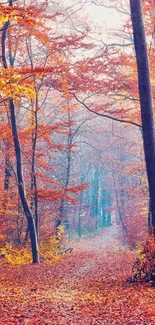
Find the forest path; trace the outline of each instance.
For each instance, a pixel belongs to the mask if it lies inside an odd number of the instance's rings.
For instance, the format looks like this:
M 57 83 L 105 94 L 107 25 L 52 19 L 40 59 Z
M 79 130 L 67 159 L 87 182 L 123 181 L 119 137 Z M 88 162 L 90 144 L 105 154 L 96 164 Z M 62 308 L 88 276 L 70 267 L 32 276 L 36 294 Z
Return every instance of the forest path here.
M 116 225 L 114 225 L 107 228 L 102 229 L 99 234 L 94 235 L 92 238 L 87 238 L 89 239 L 83 238 L 75 243 L 71 243 L 71 247 L 72 246 L 74 250 L 79 251 L 95 251 L 108 249 L 112 250 L 113 248 L 120 247 L 119 234 L 119 230 L 120 228 Z
M 0 297 L 0 325 L 95 325 L 155 325 L 155 307 L 154 302 L 155 296 L 155 292 L 154 288 L 143 286 L 127 285 L 126 280 L 130 274 L 135 257 L 135 253 L 119 247 L 119 243 L 116 235 L 117 229 L 111 227 L 105 230 L 99 235 L 87 240 L 82 238 L 79 243 L 74 243 L 74 250 L 57 263 L 50 265 L 41 264 L 39 265 L 28 265 L 17 268 L 0 265 L 1 280 Z

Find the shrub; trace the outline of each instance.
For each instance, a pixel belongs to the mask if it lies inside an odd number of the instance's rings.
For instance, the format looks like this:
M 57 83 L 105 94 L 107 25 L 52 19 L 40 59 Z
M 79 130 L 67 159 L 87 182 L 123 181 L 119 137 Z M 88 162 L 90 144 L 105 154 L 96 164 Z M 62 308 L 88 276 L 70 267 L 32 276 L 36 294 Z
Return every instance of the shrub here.
M 6 243 L 4 247 L 0 249 L 0 253 L 4 256 L 7 262 L 12 265 L 21 265 L 28 264 L 30 263 L 32 258 L 31 257 L 31 252 L 26 248 L 22 247 L 15 247 L 11 244 L 10 243 Z
M 59 261 L 61 258 L 61 252 L 62 252 L 61 248 L 64 231 L 64 228 L 61 224 L 58 228 L 57 233 L 57 235 L 52 236 L 50 240 L 47 242 L 41 242 L 39 246 L 40 256 L 41 261 L 49 263 L 51 263 Z
M 138 256 L 135 263 L 134 262 L 133 271 L 133 275 L 131 279 L 130 280 L 138 282 L 147 282 L 151 281 L 155 282 L 155 247 L 154 236 L 150 235 L 148 238 L 147 243 L 143 246 L 139 245 L 138 250 Z

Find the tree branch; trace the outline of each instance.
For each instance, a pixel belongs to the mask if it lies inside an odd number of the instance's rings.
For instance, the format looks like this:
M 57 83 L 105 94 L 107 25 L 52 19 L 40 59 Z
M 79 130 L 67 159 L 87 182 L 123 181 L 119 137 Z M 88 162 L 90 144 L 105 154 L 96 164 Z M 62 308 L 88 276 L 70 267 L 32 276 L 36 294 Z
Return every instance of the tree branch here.
M 82 101 L 80 99 L 79 100 L 75 94 L 72 94 L 77 101 L 82 105 L 89 111 L 92 113 L 93 113 L 99 116 L 103 117 L 119 122 L 133 125 L 137 127 L 142 128 L 142 125 L 138 124 L 138 123 L 127 120 L 124 120 L 120 118 L 113 117 L 107 114 L 96 112 L 96 111 L 92 109 Z

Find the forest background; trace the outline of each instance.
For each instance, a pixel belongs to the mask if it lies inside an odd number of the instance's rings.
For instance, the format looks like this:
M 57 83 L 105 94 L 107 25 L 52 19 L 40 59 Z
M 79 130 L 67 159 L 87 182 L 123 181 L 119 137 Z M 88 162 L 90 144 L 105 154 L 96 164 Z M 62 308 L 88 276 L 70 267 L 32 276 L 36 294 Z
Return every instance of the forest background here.
M 155 0 L 80 0 L 54 1 L 5 0 L 0 2 L 0 31 L 1 35 L 0 76 L 0 235 L 0 325 L 131 325 L 155 325 L 154 291 L 155 279 L 155 170 L 154 98 L 155 86 L 154 71 L 155 59 L 154 55 L 155 39 Z
M 81 1 L 62 4 L 52 1 L 10 1 L 8 3 L 2 2 L 0 6 L 1 14 L 1 123 L 0 153 L 1 167 L 0 177 L 1 201 L 0 236 L 2 253 L 11 260 L 16 256 L 21 260 L 25 250 L 27 259 L 29 255 L 26 249 L 30 237 L 34 262 L 39 261 L 38 248 L 38 241 L 42 259 L 53 259 L 53 251 L 47 252 L 50 246 L 55 247 L 58 238 L 65 228 L 69 238 L 77 238 L 97 231 L 112 224 L 118 227 L 120 239 L 123 244 L 135 249 L 137 243 L 144 242 L 147 236 L 149 199 L 145 168 L 142 140 L 140 110 L 135 55 L 128 1 L 95 2 Z M 104 28 L 99 24 L 93 24 L 86 14 L 91 6 L 109 9 L 122 17 L 118 27 L 107 32 L 104 40 Z M 144 15 L 151 68 L 151 79 L 154 93 L 154 1 L 144 1 Z M 84 15 L 80 14 L 84 7 Z

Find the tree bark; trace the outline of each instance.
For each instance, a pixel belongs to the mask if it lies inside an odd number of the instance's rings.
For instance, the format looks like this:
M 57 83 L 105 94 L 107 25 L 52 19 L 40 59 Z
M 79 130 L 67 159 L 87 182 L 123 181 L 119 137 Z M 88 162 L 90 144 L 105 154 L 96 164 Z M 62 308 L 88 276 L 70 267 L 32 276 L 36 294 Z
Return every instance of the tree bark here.
M 39 263 L 39 258 L 38 245 L 35 224 L 31 211 L 28 204 L 25 192 L 22 171 L 22 165 L 21 150 L 18 135 L 16 123 L 15 112 L 13 99 L 11 98 L 10 97 L 9 104 L 11 117 L 12 137 L 13 135 L 14 144 L 16 159 L 16 165 L 18 184 L 18 189 L 23 208 L 25 214 L 27 219 L 29 232 L 30 234 L 31 245 L 32 253 L 33 263 Z
M 38 204 L 38 197 L 37 184 L 37 180 L 35 170 L 35 164 L 36 148 L 37 144 L 38 126 L 38 106 L 39 108 L 38 98 L 37 89 L 35 89 L 36 93 L 35 105 L 35 109 L 33 113 L 34 115 L 34 123 L 32 120 L 32 126 L 34 126 L 34 130 L 32 133 L 32 158 L 31 177 L 31 190 L 35 189 L 34 190 L 34 195 L 32 199 L 32 203 L 31 205 L 33 209 L 33 203 L 34 205 L 34 217 L 36 229 L 37 236 L 38 242 L 39 240 L 39 223 Z
M 24 182 L 23 178 L 22 169 L 22 161 L 20 144 L 18 134 L 16 123 L 16 119 L 15 112 L 14 102 L 13 98 L 8 98 L 9 102 L 10 117 L 11 123 L 11 127 L 14 144 L 15 153 L 16 161 L 16 165 L 18 184 L 18 189 L 23 208 L 25 215 L 27 219 L 30 235 L 32 254 L 33 263 L 39 263 L 39 257 L 38 244 L 36 230 L 34 221 L 33 216 L 30 209 L 25 192 Z M 8 69 L 7 61 L 6 56 L 6 40 L 8 28 L 10 24 L 10 22 L 9 21 L 4 24 L 1 41 L 2 51 L 2 59 L 3 67 L 4 69 Z M 12 0 L 9 0 L 9 6 L 12 6 Z
M 148 55 L 146 39 L 143 19 L 142 6 L 142 0 L 130 0 L 131 17 L 132 21 L 135 48 L 137 65 L 138 75 L 138 80 L 141 110 L 142 126 L 143 141 L 146 166 L 149 190 L 150 202 L 151 226 L 153 230 L 154 238 L 155 236 L 155 141 L 154 118 L 151 88 L 150 75 Z
M 69 107 L 68 110 L 68 122 L 69 124 L 67 142 L 68 147 L 67 156 L 67 163 L 66 172 L 66 176 L 64 184 L 65 188 L 67 188 L 69 184 L 70 176 L 71 166 L 72 154 L 70 148 L 71 150 L 72 142 L 73 138 L 71 129 L 70 124 L 71 119 Z M 58 228 L 61 224 L 63 219 L 64 220 L 65 219 L 64 210 L 65 200 L 66 199 L 62 198 L 60 204 L 58 220 L 57 218 L 56 223 L 56 236 L 58 232 Z

